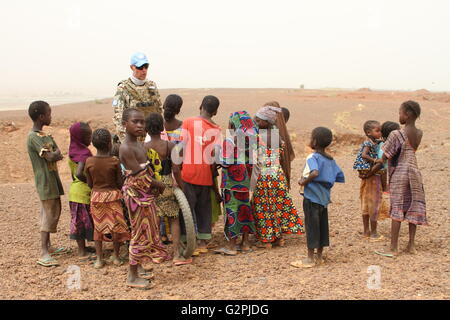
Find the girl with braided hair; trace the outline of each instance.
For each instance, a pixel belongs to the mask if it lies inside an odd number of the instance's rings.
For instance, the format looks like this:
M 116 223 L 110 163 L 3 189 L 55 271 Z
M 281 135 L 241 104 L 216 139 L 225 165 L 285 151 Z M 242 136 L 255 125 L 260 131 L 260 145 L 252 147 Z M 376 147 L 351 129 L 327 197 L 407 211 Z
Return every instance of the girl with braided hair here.
M 123 182 L 119 158 L 110 155 L 112 144 L 112 137 L 108 130 L 104 129 L 96 129 L 92 136 L 92 142 L 97 151 L 96 156 L 90 157 L 86 160 L 85 173 L 87 184 L 92 188 L 91 201 L 91 212 L 94 223 L 94 237 L 96 249 L 97 259 L 94 265 L 95 269 L 104 267 L 102 241 L 113 242 L 114 246 L 113 254 L 110 261 L 117 266 L 124 264 L 119 255 L 120 244 L 131 239 L 125 219 L 121 202 L 122 196 L 121 189 Z

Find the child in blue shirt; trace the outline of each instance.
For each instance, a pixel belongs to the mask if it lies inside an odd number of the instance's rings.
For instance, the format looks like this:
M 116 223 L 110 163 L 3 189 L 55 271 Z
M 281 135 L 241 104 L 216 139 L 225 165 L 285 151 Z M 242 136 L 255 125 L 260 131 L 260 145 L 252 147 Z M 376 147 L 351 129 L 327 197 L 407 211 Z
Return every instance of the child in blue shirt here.
M 328 211 L 327 207 L 330 202 L 330 192 L 335 182 L 345 183 L 345 178 L 342 171 L 333 159 L 325 150 L 332 142 L 332 132 L 328 128 L 322 127 L 317 127 L 312 131 L 310 145 L 314 152 L 307 157 L 304 174 L 308 170 L 307 178 L 303 175 L 298 182 L 300 186 L 304 186 L 304 197 L 303 206 L 305 217 L 305 223 L 307 240 L 308 258 L 292 262 L 291 265 L 295 267 L 304 267 L 308 268 L 316 265 L 314 258 L 315 249 L 317 249 L 317 264 L 323 263 L 322 256 L 323 248 L 329 245 Z

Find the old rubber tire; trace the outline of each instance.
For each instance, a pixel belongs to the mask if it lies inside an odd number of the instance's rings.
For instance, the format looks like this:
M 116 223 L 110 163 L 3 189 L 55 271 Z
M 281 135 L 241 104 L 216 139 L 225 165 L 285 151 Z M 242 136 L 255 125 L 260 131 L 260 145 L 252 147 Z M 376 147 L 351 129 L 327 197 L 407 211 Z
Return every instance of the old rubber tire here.
M 196 247 L 196 234 L 194 222 L 191 209 L 185 195 L 181 189 L 177 187 L 178 188 L 174 188 L 174 194 L 180 207 L 183 216 L 186 233 L 186 245 L 181 244 L 180 253 L 184 258 L 189 259 L 192 255 Z

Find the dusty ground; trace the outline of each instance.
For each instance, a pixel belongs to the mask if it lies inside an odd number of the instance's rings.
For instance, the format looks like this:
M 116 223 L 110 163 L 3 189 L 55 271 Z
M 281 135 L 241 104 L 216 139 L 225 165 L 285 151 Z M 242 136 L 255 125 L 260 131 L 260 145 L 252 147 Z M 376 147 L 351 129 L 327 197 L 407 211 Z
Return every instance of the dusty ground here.
M 39 254 L 39 230 L 38 225 L 39 201 L 34 188 L 32 171 L 25 146 L 26 136 L 31 126 L 25 110 L 0 112 L 0 153 L 2 157 L 0 175 L 0 249 L 0 299 L 332 299 L 450 299 L 450 218 L 449 184 L 450 175 L 450 95 L 433 93 L 422 90 L 414 92 L 376 92 L 366 89 L 354 91 L 330 90 L 256 89 L 213 89 L 183 90 L 161 90 L 163 98 L 170 93 L 178 93 L 185 99 L 181 117 L 196 115 L 202 97 L 207 94 L 217 95 L 221 101 L 217 122 L 225 128 L 229 112 L 244 109 L 253 114 L 266 101 L 277 100 L 292 111 L 288 127 L 294 135 L 297 155 L 293 165 L 295 181 L 303 166 L 306 149 L 305 143 L 310 131 L 317 126 L 328 126 L 336 132 L 337 139 L 331 150 L 346 175 L 347 183 L 334 187 L 330 209 L 331 246 L 326 251 L 327 263 L 317 268 L 300 270 L 289 266 L 289 262 L 305 254 L 306 236 L 289 236 L 286 247 L 240 255 L 233 257 L 224 257 L 209 253 L 196 258 L 191 266 L 174 267 L 169 263 L 154 266 L 157 287 L 149 291 L 132 290 L 125 287 L 126 267 L 107 266 L 104 270 L 96 270 L 86 262 L 80 263 L 75 255 L 66 255 L 59 258 L 61 267 L 46 268 L 35 265 Z M 361 136 L 363 121 L 370 119 L 398 121 L 398 108 L 401 102 L 410 99 L 418 100 L 424 113 L 417 125 L 424 130 L 424 139 L 416 155 L 424 178 L 430 227 L 418 227 L 417 238 L 418 255 L 401 254 L 396 260 L 375 255 L 374 250 L 385 246 L 389 243 L 370 243 L 361 239 L 362 226 L 358 200 L 359 181 L 351 168 Z M 90 120 L 92 128 L 105 127 L 112 129 L 110 100 L 105 100 L 54 107 L 52 127 L 45 129 L 51 132 L 66 156 L 69 143 L 68 128 L 74 120 Z M 63 211 L 58 233 L 53 238 L 53 243 L 75 248 L 76 244 L 68 239 L 69 223 L 68 199 L 63 196 Z M 81 269 L 83 291 L 68 290 L 66 285 L 68 277 L 66 271 L 69 265 L 78 265 Z M 367 288 L 368 266 L 381 266 L 381 289 L 371 290 Z M 66 194 L 69 189 L 69 170 L 65 160 L 59 164 L 60 173 L 65 183 Z M 225 243 L 221 232 L 223 224 L 219 222 L 214 231 L 214 243 Z M 382 221 L 379 227 L 380 233 L 389 238 L 390 221 Z M 400 244 L 403 248 L 408 240 L 407 226 L 402 225 Z M 292 191 L 296 204 L 301 208 L 301 199 L 295 186 Z

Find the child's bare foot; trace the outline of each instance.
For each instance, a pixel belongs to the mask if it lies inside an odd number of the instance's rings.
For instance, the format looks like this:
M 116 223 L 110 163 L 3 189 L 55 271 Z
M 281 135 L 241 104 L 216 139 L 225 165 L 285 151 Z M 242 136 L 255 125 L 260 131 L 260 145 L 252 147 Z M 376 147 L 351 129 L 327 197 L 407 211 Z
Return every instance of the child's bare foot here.
M 88 252 L 84 249 L 86 248 L 78 248 L 78 255 L 80 258 L 84 257 L 88 255 Z
M 219 246 L 215 243 L 211 241 L 207 243 L 206 248 L 209 249 L 213 249 L 218 247 Z
M 285 245 L 285 239 L 281 238 L 279 239 L 277 239 L 274 243 L 274 245 L 281 247 L 284 247 Z
M 207 243 L 205 240 L 200 240 L 198 244 L 197 249 L 200 253 L 206 253 L 208 252 Z
M 224 255 L 229 256 L 234 256 L 238 254 L 237 250 L 231 249 L 228 247 L 222 247 L 218 249 L 215 249 L 214 251 L 215 253 Z
M 242 242 L 240 245 L 240 250 L 245 253 L 251 252 L 252 250 L 250 243 L 246 242 Z
M 417 255 L 417 249 L 416 251 L 415 245 L 411 244 L 407 244 L 409 245 L 405 248 L 404 252 L 415 255 L 416 253 Z
M 299 268 L 310 268 L 315 266 L 315 264 L 314 260 L 313 260 L 308 257 L 307 258 L 300 260 L 295 261 L 290 263 L 291 266 Z
M 257 243 L 256 246 L 258 248 L 268 249 L 268 250 L 272 249 L 272 244 L 270 243 L 265 243 L 259 242 L 261 243 Z
M 103 268 L 105 264 L 103 260 L 96 260 L 95 264 L 94 262 L 94 267 L 95 269 L 99 269 Z
M 385 239 L 384 236 L 380 235 L 377 233 L 373 234 L 371 234 L 370 237 L 370 241 L 374 242 L 381 241 Z
M 118 257 L 114 255 L 112 255 L 109 260 L 109 262 L 113 263 L 113 265 L 118 266 L 122 266 L 124 263 L 124 261 Z
M 153 271 L 153 265 L 151 262 L 143 265 L 139 265 L 138 270 L 151 271 L 149 272 Z
M 315 259 L 315 264 L 317 265 L 321 265 L 325 263 L 325 261 L 323 257 L 316 256 Z
M 85 255 L 79 255 L 78 258 L 79 261 L 86 261 L 91 260 L 91 261 L 96 259 L 96 255 L 92 253 L 90 253 L 86 251 Z
M 145 269 L 140 265 L 138 265 L 138 270 L 137 270 L 139 277 L 143 278 L 144 279 L 150 280 L 154 279 L 154 274 L 150 271 Z
M 127 286 L 134 288 L 146 290 L 153 288 L 155 286 L 154 283 L 149 281 L 149 280 L 138 277 L 133 277 L 130 275 L 128 275 L 127 284 Z

